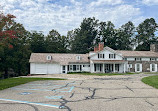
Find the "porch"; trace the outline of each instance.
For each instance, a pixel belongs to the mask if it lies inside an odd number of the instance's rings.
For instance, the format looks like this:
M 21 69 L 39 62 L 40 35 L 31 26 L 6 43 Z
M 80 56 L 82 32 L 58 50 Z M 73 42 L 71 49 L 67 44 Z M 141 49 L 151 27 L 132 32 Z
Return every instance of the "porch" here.
M 91 70 L 92 68 L 91 73 L 125 73 L 126 71 L 126 62 L 121 60 L 122 61 L 116 61 L 118 62 L 114 61 L 116 62 L 112 61 L 107 61 L 109 62 L 105 61 L 107 62 L 103 61 L 105 62 L 101 63 L 102 62 L 98 63 L 100 61 L 95 62 L 97 61 L 93 61 L 93 63 L 91 65 Z

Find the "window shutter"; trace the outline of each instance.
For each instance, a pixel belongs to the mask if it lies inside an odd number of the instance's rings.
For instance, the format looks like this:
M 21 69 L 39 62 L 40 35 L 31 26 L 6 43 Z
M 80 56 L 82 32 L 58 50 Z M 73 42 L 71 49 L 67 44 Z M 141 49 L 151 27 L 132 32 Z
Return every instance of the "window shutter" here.
M 140 64 L 140 72 L 142 72 L 142 64 Z
M 80 71 L 82 71 L 82 65 L 80 65 Z
M 155 64 L 155 72 L 157 72 L 157 64 Z
M 68 64 L 67 69 L 69 72 L 69 66 Z
M 150 64 L 150 72 L 152 72 L 152 64 Z
M 96 73 L 96 64 L 94 64 L 94 70 Z
M 104 55 L 103 53 L 103 57 L 104 59 Z
M 135 64 L 135 72 L 137 72 L 137 64 Z

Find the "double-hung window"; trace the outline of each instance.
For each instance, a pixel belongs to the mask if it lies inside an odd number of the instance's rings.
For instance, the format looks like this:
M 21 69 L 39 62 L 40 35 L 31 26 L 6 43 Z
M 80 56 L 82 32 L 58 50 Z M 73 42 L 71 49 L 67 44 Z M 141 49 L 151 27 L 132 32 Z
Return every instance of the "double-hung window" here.
M 109 54 L 109 58 L 111 59 L 112 58 L 116 58 L 116 54 Z
M 104 54 L 98 54 L 98 58 L 104 58 Z

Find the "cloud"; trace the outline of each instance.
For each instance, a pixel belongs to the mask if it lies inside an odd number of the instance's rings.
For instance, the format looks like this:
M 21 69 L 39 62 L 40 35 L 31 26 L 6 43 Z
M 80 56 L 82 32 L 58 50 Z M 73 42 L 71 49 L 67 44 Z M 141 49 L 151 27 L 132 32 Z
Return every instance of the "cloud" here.
M 97 6 L 108 5 L 115 5 L 122 4 L 124 2 L 121 0 L 98 0 L 93 2 L 89 5 L 93 6 Z
M 158 0 L 142 0 L 142 3 L 146 5 L 158 5 Z
M 60 34 L 66 35 L 68 30 L 69 31 L 79 27 L 81 22 L 82 22 L 83 18 L 90 17 L 95 17 L 101 21 L 112 21 L 117 27 L 129 21 L 129 20 L 137 22 L 139 17 L 140 19 L 141 17 L 141 10 L 138 8 L 136 8 L 132 5 L 130 5 L 124 4 L 122 0 L 100 0 L 96 1 L 86 0 L 51 0 L 21 0 L 1 0 L 0 3 L 3 7 L 4 12 L 6 13 L 10 13 L 16 16 L 16 21 L 23 24 L 26 29 L 30 31 L 33 30 L 42 31 L 46 34 L 53 29 L 57 30 Z M 113 5 L 110 7 L 105 5 Z M 92 5 L 95 3 L 97 5 Z M 67 3 L 63 2 L 66 1 Z

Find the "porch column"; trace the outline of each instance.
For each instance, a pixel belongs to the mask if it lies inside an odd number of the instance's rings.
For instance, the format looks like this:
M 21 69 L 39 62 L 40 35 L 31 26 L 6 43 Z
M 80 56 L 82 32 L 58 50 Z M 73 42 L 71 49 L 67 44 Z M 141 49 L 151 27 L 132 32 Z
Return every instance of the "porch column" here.
M 105 69 L 104 64 L 103 62 L 103 73 L 105 73 Z
M 91 73 L 94 73 L 94 64 L 92 62 L 91 67 Z
M 115 62 L 113 65 L 113 69 L 114 71 L 113 72 L 115 73 Z
M 123 65 L 124 72 L 125 74 L 125 62 Z

